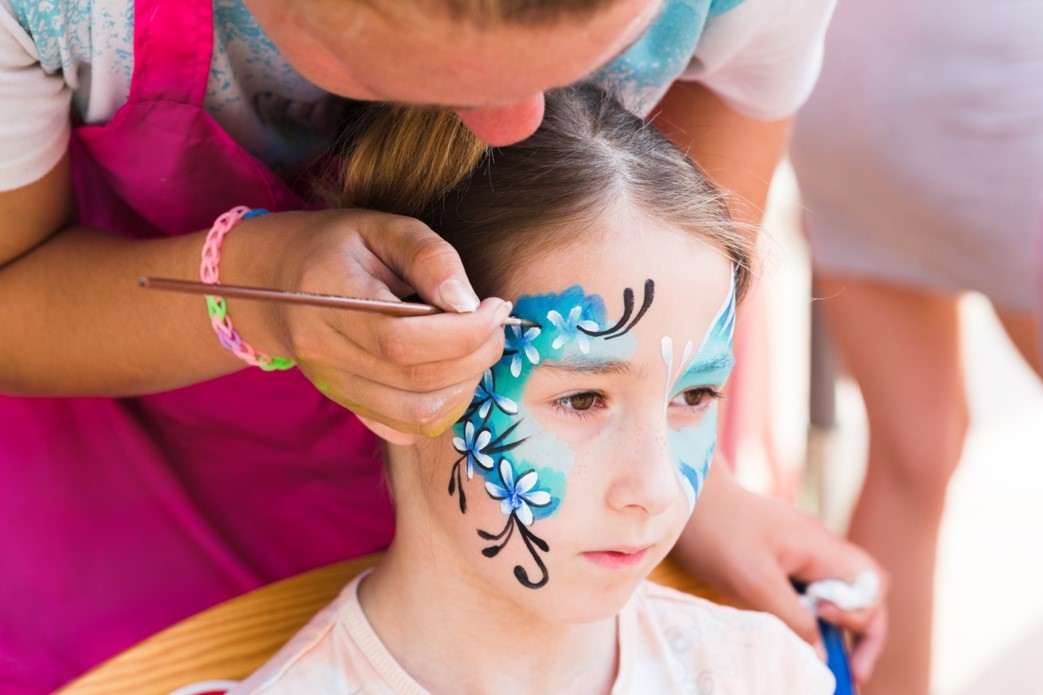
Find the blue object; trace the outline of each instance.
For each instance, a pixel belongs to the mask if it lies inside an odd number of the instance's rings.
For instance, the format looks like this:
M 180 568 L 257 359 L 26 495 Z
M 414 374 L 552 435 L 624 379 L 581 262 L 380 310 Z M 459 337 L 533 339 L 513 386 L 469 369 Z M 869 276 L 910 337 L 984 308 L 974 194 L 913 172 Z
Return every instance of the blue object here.
M 827 666 L 834 675 L 836 683 L 834 695 L 856 695 L 856 690 L 851 671 L 843 630 L 839 627 L 818 618 L 817 623 L 822 636 L 827 656 Z M 799 593 L 803 594 L 806 587 L 805 583 L 791 578 L 791 583 Z
M 835 677 L 836 683 L 835 695 L 855 695 L 855 687 L 851 672 L 846 646 L 842 629 L 819 618 L 818 625 L 825 645 L 827 656 L 827 665 Z

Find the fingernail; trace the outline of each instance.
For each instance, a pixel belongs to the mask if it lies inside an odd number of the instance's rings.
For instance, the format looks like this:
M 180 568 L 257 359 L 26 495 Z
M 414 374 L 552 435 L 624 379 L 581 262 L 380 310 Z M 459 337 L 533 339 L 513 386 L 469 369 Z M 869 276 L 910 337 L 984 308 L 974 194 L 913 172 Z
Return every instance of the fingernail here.
M 427 427 L 420 428 L 420 433 L 429 438 L 434 438 L 440 436 L 454 426 L 466 412 L 470 404 L 469 401 L 455 408 L 445 420 Z
M 507 301 L 498 309 L 494 317 L 494 325 L 501 326 L 510 315 L 513 308 L 513 303 L 508 301 Z
M 475 311 L 479 305 L 479 300 L 466 284 L 456 278 L 451 278 L 442 283 L 439 289 L 439 303 L 443 308 L 448 307 L 458 312 L 467 313 Z

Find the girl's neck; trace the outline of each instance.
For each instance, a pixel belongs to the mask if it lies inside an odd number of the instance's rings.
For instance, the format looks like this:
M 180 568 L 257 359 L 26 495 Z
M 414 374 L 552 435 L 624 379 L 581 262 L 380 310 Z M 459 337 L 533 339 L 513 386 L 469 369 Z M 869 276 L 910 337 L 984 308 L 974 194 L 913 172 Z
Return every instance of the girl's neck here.
M 549 622 L 476 585 L 472 578 L 448 561 L 418 569 L 419 558 L 431 558 L 430 549 L 411 548 L 401 532 L 383 559 L 359 588 L 359 600 L 371 625 L 395 659 L 419 683 L 432 693 L 502 693 L 563 692 L 598 695 L 609 693 L 618 668 L 617 618 L 590 623 L 571 625 Z

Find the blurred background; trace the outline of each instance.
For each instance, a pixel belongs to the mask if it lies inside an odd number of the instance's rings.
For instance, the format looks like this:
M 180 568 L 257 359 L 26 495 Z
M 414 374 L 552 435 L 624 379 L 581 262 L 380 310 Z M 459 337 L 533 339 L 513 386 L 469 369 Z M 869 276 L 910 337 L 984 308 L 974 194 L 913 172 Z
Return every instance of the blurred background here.
M 935 649 L 932 670 L 932 695 L 1043 694 L 1043 680 L 1039 676 L 1043 634 L 1043 389 L 1001 330 L 987 300 L 970 293 L 961 300 L 964 360 L 970 408 L 970 428 L 963 456 L 952 483 L 942 527 L 936 580 Z M 799 194 L 792 172 L 785 163 L 776 174 L 762 237 L 765 265 L 760 284 L 768 310 L 764 314 L 771 346 L 767 377 L 771 380 L 772 452 L 764 451 L 763 440 L 738 441 L 736 473 L 743 484 L 762 493 L 795 498 L 802 507 L 821 516 L 832 529 L 843 532 L 861 481 L 866 456 L 866 421 L 857 387 L 840 372 L 835 380 L 816 376 L 815 421 L 833 421 L 830 427 L 812 426 L 811 370 L 811 308 L 814 302 L 828 302 L 829 298 L 812 298 L 807 247 L 799 227 Z M 819 361 L 828 356 L 817 344 L 813 352 Z

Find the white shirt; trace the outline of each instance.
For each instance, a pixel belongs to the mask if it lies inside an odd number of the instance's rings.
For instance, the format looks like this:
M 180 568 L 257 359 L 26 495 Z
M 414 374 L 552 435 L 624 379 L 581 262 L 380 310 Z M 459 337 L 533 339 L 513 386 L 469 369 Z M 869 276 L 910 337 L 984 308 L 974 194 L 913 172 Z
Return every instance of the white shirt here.
M 105 124 L 127 99 L 133 66 L 133 0 L 0 0 L 0 191 L 21 187 L 42 177 L 65 154 L 70 133 L 70 106 L 85 124 Z M 641 45 L 595 76 L 613 86 L 630 109 L 645 116 L 675 79 L 701 81 L 741 113 L 765 120 L 789 116 L 808 95 L 820 67 L 822 38 L 835 0 L 745 0 L 736 6 L 736 0 L 667 0 L 665 8 Z M 334 133 L 340 113 L 333 99 L 299 75 L 281 56 L 240 0 L 214 0 L 215 37 L 210 76 L 204 107 L 235 140 L 277 172 L 291 170 L 320 153 Z
M 833 695 L 835 679 L 807 645 L 774 616 L 724 607 L 647 581 L 642 583 L 619 615 L 619 670 L 610 695 L 661 695 L 677 693 L 712 693 L 716 695 Z M 266 664 L 226 695 L 295 695 L 301 693 L 365 693 L 369 695 L 431 695 L 400 666 L 378 637 L 358 602 L 357 588 L 364 575 L 355 579 L 332 604 L 323 610 Z M 489 658 L 509 658 L 509 652 L 491 644 Z

